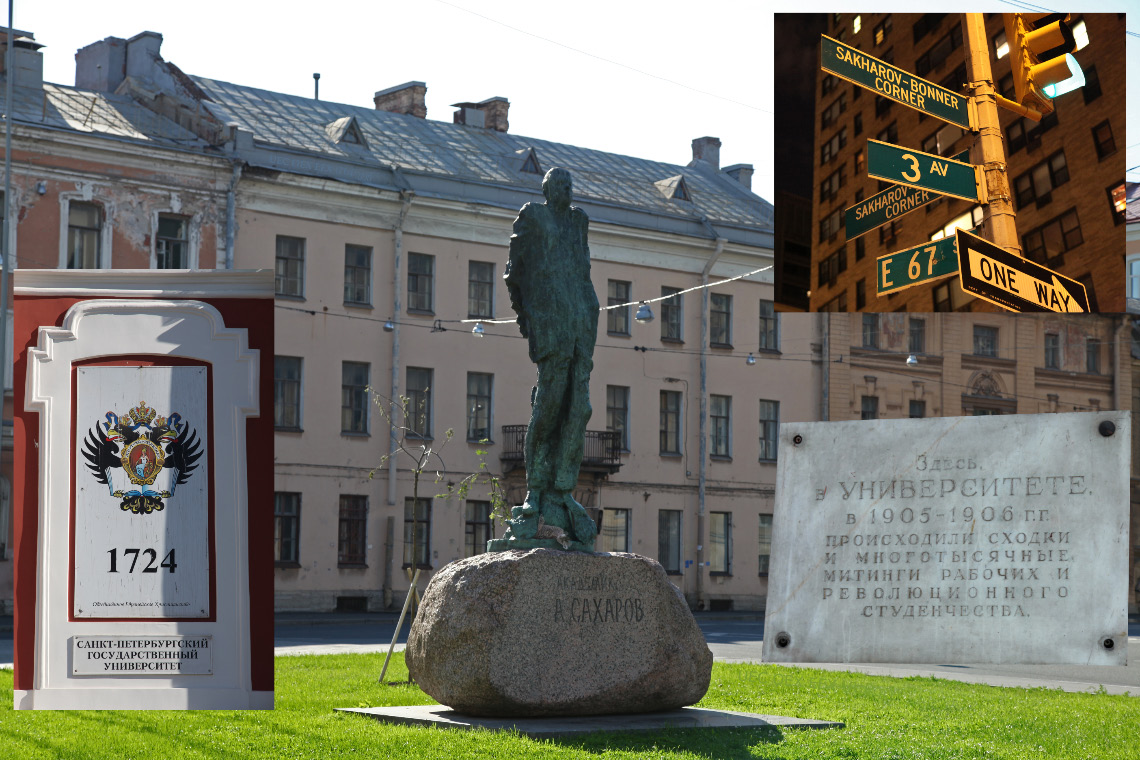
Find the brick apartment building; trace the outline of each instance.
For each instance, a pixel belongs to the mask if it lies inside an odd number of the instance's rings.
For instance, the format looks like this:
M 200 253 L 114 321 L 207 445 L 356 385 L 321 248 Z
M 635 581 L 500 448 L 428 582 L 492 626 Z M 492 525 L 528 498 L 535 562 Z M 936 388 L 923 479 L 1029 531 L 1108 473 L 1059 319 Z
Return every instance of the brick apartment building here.
M 1009 180 L 1022 255 L 1085 284 L 1094 311 L 1123 312 L 1124 190 L 1125 14 L 1082 14 L 1071 18 L 1079 46 L 1075 54 L 1087 78 L 1085 87 L 1054 98 L 1055 111 L 1036 123 L 999 108 Z M 879 297 L 876 293 L 876 257 L 949 235 L 955 227 L 971 228 L 983 221 L 984 208 L 976 203 L 944 196 L 850 241 L 845 238 L 844 209 L 891 186 L 867 177 L 867 140 L 872 139 L 949 157 L 971 148 L 975 141 L 972 133 L 822 71 L 815 55 L 815 110 L 810 309 L 824 311 L 993 311 L 1000 308 L 961 291 L 956 274 Z M 826 35 L 952 91 L 968 95 L 962 14 L 905 14 L 847 13 L 827 15 Z M 985 21 L 995 85 L 1006 98 L 1015 99 L 1002 14 L 986 14 Z

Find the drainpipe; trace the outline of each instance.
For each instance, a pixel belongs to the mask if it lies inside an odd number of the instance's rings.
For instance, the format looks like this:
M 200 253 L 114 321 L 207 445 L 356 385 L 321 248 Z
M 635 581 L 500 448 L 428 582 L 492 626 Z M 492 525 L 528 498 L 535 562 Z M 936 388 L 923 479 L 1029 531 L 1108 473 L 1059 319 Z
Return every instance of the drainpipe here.
M 1121 345 L 1122 338 L 1130 328 L 1130 317 L 1121 315 L 1120 321 L 1115 330 L 1111 348 L 1113 359 L 1113 390 L 1112 409 L 1121 410 L 1121 395 L 1120 391 L 1121 371 L 1121 360 L 1122 356 Z
M 722 253 L 727 239 L 716 237 L 716 249 L 710 256 L 701 273 L 702 295 L 700 365 L 699 434 L 699 459 L 697 531 L 697 561 L 696 592 L 698 609 L 703 605 L 703 583 L 706 485 L 707 473 L 707 361 L 709 341 L 709 293 L 708 288 L 710 272 Z
M 400 190 L 400 196 L 402 204 L 394 233 L 393 288 L 393 320 L 390 391 L 389 399 L 396 400 L 399 394 L 399 339 L 400 327 L 398 318 L 401 307 L 401 280 L 400 275 L 403 241 L 403 227 L 415 194 L 410 190 Z M 390 506 L 396 505 L 398 437 L 396 427 L 389 425 L 388 491 L 387 500 Z
M 829 421 L 829 388 L 830 356 L 829 338 L 830 316 L 829 312 L 821 315 L 823 318 L 823 337 L 822 346 L 823 360 L 822 383 L 822 398 L 821 421 Z
M 226 201 L 226 225 L 224 269 L 234 269 L 234 249 L 236 234 L 236 187 L 241 177 L 243 163 L 239 160 L 234 160 L 232 164 L 232 176 L 227 190 Z

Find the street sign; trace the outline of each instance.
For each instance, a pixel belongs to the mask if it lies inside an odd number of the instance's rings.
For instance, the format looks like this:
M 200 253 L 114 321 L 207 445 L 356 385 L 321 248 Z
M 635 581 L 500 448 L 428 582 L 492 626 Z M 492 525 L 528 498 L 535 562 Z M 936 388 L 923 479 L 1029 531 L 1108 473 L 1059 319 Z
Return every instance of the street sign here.
M 974 165 L 875 140 L 868 140 L 867 163 L 869 177 L 926 190 L 971 201 L 984 203 L 987 199 L 979 197 L 979 183 Z
M 1084 285 L 1052 270 L 1009 252 L 983 239 L 959 229 L 957 233 L 960 283 L 963 290 L 1015 312 L 1044 311 L 1076 313 L 1089 311 L 1089 304 Z
M 846 239 L 850 241 L 917 208 L 938 199 L 939 195 L 929 191 L 902 185 L 889 188 L 846 209 L 845 214 Z M 968 162 L 969 158 L 968 149 L 952 157 L 953 161 Z
M 974 129 L 970 116 L 969 99 L 846 45 L 825 35 L 821 35 L 821 68 L 832 74 L 929 115 L 970 130 Z
M 956 239 L 953 235 L 934 241 L 930 241 L 904 250 L 878 257 L 876 261 L 877 283 L 877 294 L 882 295 L 898 291 L 923 282 L 954 274 L 958 269 L 958 261 Z

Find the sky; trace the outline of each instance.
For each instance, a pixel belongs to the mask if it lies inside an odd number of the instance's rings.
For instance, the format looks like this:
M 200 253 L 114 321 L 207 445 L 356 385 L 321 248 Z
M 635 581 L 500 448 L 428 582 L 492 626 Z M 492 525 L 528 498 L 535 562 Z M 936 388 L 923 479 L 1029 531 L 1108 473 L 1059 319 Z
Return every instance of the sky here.
M 162 56 L 188 73 L 295 95 L 313 95 L 313 73 L 319 71 L 321 99 L 371 108 L 373 92 L 413 80 L 426 82 L 428 119 L 450 121 L 454 103 L 504 96 L 512 102 L 509 115 L 511 133 L 681 165 L 690 162 L 692 139 L 710 135 L 721 139 L 721 167 L 741 163 L 754 165 L 753 191 L 771 201 L 774 115 L 771 6 L 754 0 L 705 0 L 696 4 L 603 0 L 550 3 L 516 0 L 381 0 L 324 4 L 283 0 L 272 4 L 242 0 L 196 6 L 150 0 L 15 0 L 14 27 L 32 33 L 43 48 L 45 81 L 73 85 L 75 50 L 108 36 L 127 38 L 146 30 L 163 34 Z M 1140 129 L 1132 127 L 1126 140 L 1128 179 L 1140 182 Z M 1127 10 L 1124 0 L 1068 0 L 1067 10 Z M 1006 0 L 982 0 L 975 10 L 1010 12 L 1044 7 Z M 1140 77 L 1132 77 L 1128 122 L 1140 125 Z M 800 0 L 795 11 L 835 11 L 837 3 Z M 913 11 L 913 2 L 876 0 L 874 10 Z M 1129 60 L 1140 60 L 1140 36 L 1129 36 L 1126 47 Z M 1140 35 L 1140 12 L 1128 19 L 1128 29 Z

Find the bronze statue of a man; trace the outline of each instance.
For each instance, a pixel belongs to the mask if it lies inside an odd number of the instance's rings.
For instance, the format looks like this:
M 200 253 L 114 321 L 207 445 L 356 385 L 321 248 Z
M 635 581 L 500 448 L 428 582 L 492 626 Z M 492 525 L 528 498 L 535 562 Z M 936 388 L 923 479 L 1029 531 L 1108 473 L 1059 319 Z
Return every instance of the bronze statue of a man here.
M 582 506 L 573 497 L 584 448 L 585 427 L 591 415 L 588 391 L 600 307 L 590 277 L 590 255 L 587 240 L 588 215 L 571 204 L 571 174 L 563 168 L 553 168 L 545 176 L 542 187 L 546 202 L 524 204 L 514 224 L 504 277 L 521 334 L 528 339 L 530 359 L 538 365 L 538 381 L 531 395 L 532 413 L 524 443 L 528 491 L 523 505 L 513 507 L 505 537 L 492 542 L 492 549 L 531 548 L 549 545 L 592 552 L 597 528 Z

